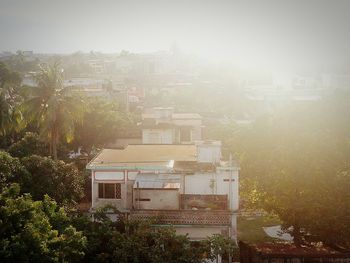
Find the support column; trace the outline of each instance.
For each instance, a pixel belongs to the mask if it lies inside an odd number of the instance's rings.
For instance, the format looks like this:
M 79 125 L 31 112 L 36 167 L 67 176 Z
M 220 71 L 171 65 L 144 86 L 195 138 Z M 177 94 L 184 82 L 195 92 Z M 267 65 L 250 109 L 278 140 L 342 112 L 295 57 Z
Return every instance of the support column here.
M 91 208 L 94 208 L 94 175 L 95 173 L 92 169 L 91 171 Z
M 128 209 L 127 205 L 128 203 L 128 193 L 127 195 L 128 188 L 127 190 L 128 186 L 128 180 L 127 176 L 128 178 L 128 173 L 126 169 L 124 172 L 124 209 Z

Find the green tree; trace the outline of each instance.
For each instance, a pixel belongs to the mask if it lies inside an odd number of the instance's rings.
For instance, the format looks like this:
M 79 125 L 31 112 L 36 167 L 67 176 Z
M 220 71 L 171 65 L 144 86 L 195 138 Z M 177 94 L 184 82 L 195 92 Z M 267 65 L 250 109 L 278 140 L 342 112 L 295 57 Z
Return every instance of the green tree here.
M 30 192 L 34 200 L 41 200 L 46 194 L 55 199 L 55 201 L 61 205 L 63 204 L 72 205 L 79 201 L 82 197 L 84 192 L 84 177 L 73 164 L 68 164 L 60 160 L 56 161 L 50 158 L 33 155 L 32 156 L 26 157 L 22 159 L 22 163 L 29 174 L 28 180 L 25 181 L 22 186 L 24 192 Z
M 15 72 L 9 70 L 4 63 L 0 62 L 0 136 L 4 136 L 11 132 L 11 131 L 16 130 L 20 127 L 19 123 L 20 124 L 22 117 L 21 113 L 17 107 L 20 100 L 19 91 L 20 86 L 21 82 L 21 78 L 19 74 Z
M 39 73 L 36 77 L 38 88 L 31 88 L 31 96 L 23 104 L 23 108 L 27 115 L 28 121 L 36 122 L 40 130 L 40 135 L 44 138 L 48 140 L 50 147 L 50 153 L 54 159 L 57 159 L 57 146 L 61 138 L 65 138 L 68 142 L 73 139 L 74 131 L 74 121 L 81 119 L 83 104 L 76 94 L 72 93 L 69 89 L 69 87 L 64 87 L 63 80 L 63 70 L 60 68 L 59 63 L 55 63 L 50 66 L 42 66 Z
M 156 227 L 152 227 L 152 221 L 126 219 L 121 215 L 117 221 L 113 221 L 104 213 L 110 208 L 106 207 L 98 210 L 94 216 L 94 221 L 82 217 L 76 218 L 75 225 L 77 229 L 82 231 L 87 238 L 88 242 L 88 249 L 84 260 L 88 262 L 118 262 L 123 263 L 142 262 L 146 263 L 167 262 L 191 262 L 195 263 L 206 262 L 207 259 L 213 259 L 217 256 L 215 253 L 222 255 L 226 253 L 231 253 L 233 248 L 233 242 L 218 235 L 212 238 L 206 240 L 194 242 L 190 240 L 187 236 L 176 234 L 175 230 L 172 226 Z
M 13 157 L 6 152 L 0 151 L 0 190 L 11 183 L 12 183 L 16 182 L 21 183 L 29 178 L 27 178 L 28 175 L 23 165 L 21 164 L 19 159 Z
M 93 148 L 102 148 L 107 144 L 113 142 L 123 133 L 130 127 L 132 122 L 125 112 L 121 111 L 117 104 L 101 99 L 94 99 L 89 101 L 88 99 L 82 122 L 77 123 L 73 142 L 76 147 L 82 147 L 85 152 L 89 155 L 91 155 Z
M 215 127 L 210 130 L 214 138 L 223 140 L 226 153 L 234 152 L 240 163 L 240 196 L 244 207 L 263 209 L 279 216 L 283 223 L 282 228 L 293 236 L 296 244 L 300 244 L 304 242 L 321 241 L 334 245 L 349 246 L 349 236 L 350 226 L 344 221 L 350 218 L 350 202 L 349 193 L 343 188 L 349 186 L 350 182 L 348 163 L 350 156 L 350 146 L 349 141 L 350 127 L 348 122 L 350 105 L 349 93 L 342 91 L 319 102 L 303 104 L 294 104 L 286 105 L 277 112 L 257 118 L 252 124 L 245 126 L 239 126 L 231 124 Z
M 5 189 L 0 195 L 0 258 L 1 262 L 78 262 L 83 258 L 86 245 L 86 238 L 67 222 L 65 213 L 63 209 L 57 207 L 56 203 L 46 196 L 43 201 L 33 201 L 29 195 L 19 195 L 20 190 L 18 185 L 14 185 Z M 54 228 L 52 221 L 60 218 L 61 226 L 61 230 Z
M 47 146 L 44 142 L 40 140 L 39 136 L 35 133 L 27 132 L 22 139 L 13 144 L 8 148 L 8 152 L 14 157 L 18 157 L 21 158 L 32 155 L 36 155 L 47 156 L 49 155 L 49 150 L 48 152 Z
M 350 201 L 348 195 L 342 186 L 350 184 L 350 178 L 347 174 L 346 168 L 349 158 L 349 128 L 342 123 L 347 121 L 340 116 L 344 109 L 344 104 L 332 98 L 319 104 L 300 106 L 296 108 L 289 108 L 270 117 L 259 120 L 245 134 L 242 140 L 246 145 L 242 163 L 242 176 L 246 182 L 246 186 L 253 191 L 251 196 L 257 206 L 261 207 L 270 212 L 278 215 L 283 222 L 284 231 L 291 233 L 297 245 L 311 240 L 318 241 L 332 240 L 333 244 L 344 244 L 350 240 L 342 233 L 348 233 L 350 229 L 343 220 L 350 217 L 349 209 Z M 332 231 L 322 230 L 321 226 L 330 229 L 327 225 L 332 225 Z

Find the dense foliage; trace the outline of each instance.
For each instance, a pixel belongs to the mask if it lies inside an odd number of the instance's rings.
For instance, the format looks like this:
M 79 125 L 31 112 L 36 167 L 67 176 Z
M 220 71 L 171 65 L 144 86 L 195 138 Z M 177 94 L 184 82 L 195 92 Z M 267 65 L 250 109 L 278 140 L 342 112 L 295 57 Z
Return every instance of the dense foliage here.
M 46 143 L 40 140 L 39 136 L 35 133 L 27 132 L 23 137 L 22 139 L 12 144 L 8 149 L 8 151 L 12 156 L 22 158 L 27 156 L 34 155 L 48 156 L 49 154 L 48 148 Z
M 35 200 L 40 200 L 43 196 L 47 194 L 60 204 L 73 204 L 79 201 L 83 197 L 84 189 L 83 190 L 84 182 L 84 177 L 73 164 L 68 164 L 59 160 L 55 161 L 50 158 L 33 155 L 32 156 L 26 157 L 21 160 L 22 164 L 29 174 L 28 179 L 23 185 L 23 189 L 27 192 L 30 192 Z
M 21 79 L 19 74 L 15 72 L 9 70 L 4 63 L 0 62 L 0 136 L 4 136 L 9 134 L 19 128 L 22 117 L 21 113 L 18 109 L 17 105 L 21 102 L 20 89 Z
M 121 217 L 116 221 L 111 221 L 106 215 L 104 210 L 98 211 L 93 221 L 82 215 L 70 216 L 51 199 L 46 194 L 41 201 L 33 201 L 29 194 L 20 195 L 19 185 L 14 184 L 9 187 L 4 188 L 0 196 L 0 262 L 123 262 L 128 263 L 145 262 L 204 262 L 206 258 L 214 258 L 217 254 L 221 255 L 231 252 L 234 248 L 232 241 L 216 236 L 200 242 L 191 242 L 186 236 L 176 235 L 173 227 L 155 228 L 151 227 L 150 222 L 130 221 Z
M 349 173 L 350 147 L 349 140 L 350 132 L 349 117 L 350 103 L 349 94 L 342 92 L 322 101 L 307 104 L 291 105 L 278 112 L 260 117 L 250 125 L 240 126 L 233 123 L 212 129 L 211 133 L 214 138 L 223 139 L 226 153 L 234 153 L 241 163 L 241 198 L 254 209 L 259 208 L 278 215 L 282 221 L 284 230 L 292 234 L 297 244 L 314 241 L 322 241 L 330 245 L 345 247 L 350 245 L 350 227 L 348 223 L 350 218 L 350 178 Z
M 72 164 L 68 164 L 60 160 L 55 161 L 50 158 L 33 155 L 20 159 L 10 156 L 8 153 L 0 151 L 0 189 L 15 182 L 20 184 L 23 192 L 30 193 L 34 200 L 42 200 L 45 195 L 48 195 L 61 205 L 72 205 L 79 201 L 83 196 L 85 179 L 83 174 Z
M 86 108 L 83 115 L 82 121 L 76 123 L 76 126 L 73 144 L 76 147 L 82 147 L 82 150 L 90 156 L 95 148 L 103 148 L 106 144 L 115 142 L 115 141 L 121 134 L 125 134 L 126 127 L 130 126 L 132 122 L 128 115 L 120 109 L 120 107 L 116 103 L 100 99 L 86 99 Z
M 5 152 L 0 151 L 0 190 L 14 182 L 24 182 L 22 181 L 26 179 L 27 174 L 25 169 L 18 158 L 14 158 L 9 154 Z
M 105 213 L 105 207 L 96 213 L 94 223 L 82 218 L 77 218 L 78 229 L 81 230 L 88 239 L 89 248 L 84 259 L 88 262 L 123 262 L 127 263 L 138 262 L 199 262 L 204 262 L 206 258 L 214 258 L 217 254 L 222 255 L 232 251 L 234 247 L 233 242 L 220 236 L 198 242 L 190 242 L 188 236 L 176 235 L 174 230 L 171 226 L 158 228 L 151 227 L 150 222 L 142 221 L 125 220 L 121 217 L 118 221 L 114 222 L 109 219 Z
M 0 198 L 0 262 L 79 262 L 83 257 L 87 242 L 85 237 L 70 224 L 69 219 L 63 209 L 58 207 L 56 203 L 46 195 L 42 201 L 33 201 L 29 194 L 19 195 L 20 190 L 18 185 L 13 185 L 1 191 Z
M 22 107 L 26 115 L 26 120 L 37 124 L 41 137 L 48 142 L 50 147 L 49 150 L 54 159 L 57 159 L 57 146 L 59 142 L 65 140 L 68 142 L 72 140 L 74 135 L 74 121 L 81 119 L 84 104 L 82 100 L 75 94 L 71 92 L 69 87 L 64 86 L 63 79 L 63 72 L 58 63 L 56 63 L 51 66 L 42 66 L 39 72 L 36 76 L 37 87 L 34 89 L 30 89 L 30 96 L 26 99 L 22 105 Z

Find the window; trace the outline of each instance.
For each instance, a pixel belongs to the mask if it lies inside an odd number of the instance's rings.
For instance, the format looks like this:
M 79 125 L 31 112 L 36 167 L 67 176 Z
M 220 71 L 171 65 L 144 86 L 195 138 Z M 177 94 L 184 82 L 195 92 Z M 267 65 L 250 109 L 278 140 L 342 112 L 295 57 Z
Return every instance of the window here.
M 231 179 L 223 179 L 224 182 L 229 182 L 230 180 Z M 231 180 L 233 182 L 236 180 L 232 179 Z
M 110 199 L 121 199 L 121 184 L 119 183 L 99 183 L 98 186 L 98 196 L 99 198 Z

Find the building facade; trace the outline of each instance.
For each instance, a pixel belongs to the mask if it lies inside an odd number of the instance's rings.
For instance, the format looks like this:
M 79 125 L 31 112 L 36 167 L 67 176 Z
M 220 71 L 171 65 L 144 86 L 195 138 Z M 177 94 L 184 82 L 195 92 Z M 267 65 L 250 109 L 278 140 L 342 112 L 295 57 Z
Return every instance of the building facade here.
M 202 239 L 213 234 L 222 234 L 236 239 L 236 214 L 238 210 L 238 166 L 221 160 L 220 143 L 211 141 L 206 142 L 200 141 L 192 144 L 151 144 L 129 145 L 123 150 L 109 149 L 104 149 L 87 165 L 87 169 L 91 170 L 92 184 L 92 199 L 91 212 L 107 204 L 115 207 L 121 212 L 132 218 L 145 219 L 156 219 L 155 225 L 173 225 L 179 234 L 188 234 L 190 238 L 197 240 Z
M 202 118 L 199 114 L 193 113 L 175 113 L 173 108 L 154 107 L 142 115 L 142 140 L 143 144 L 186 144 L 201 140 L 202 138 Z

